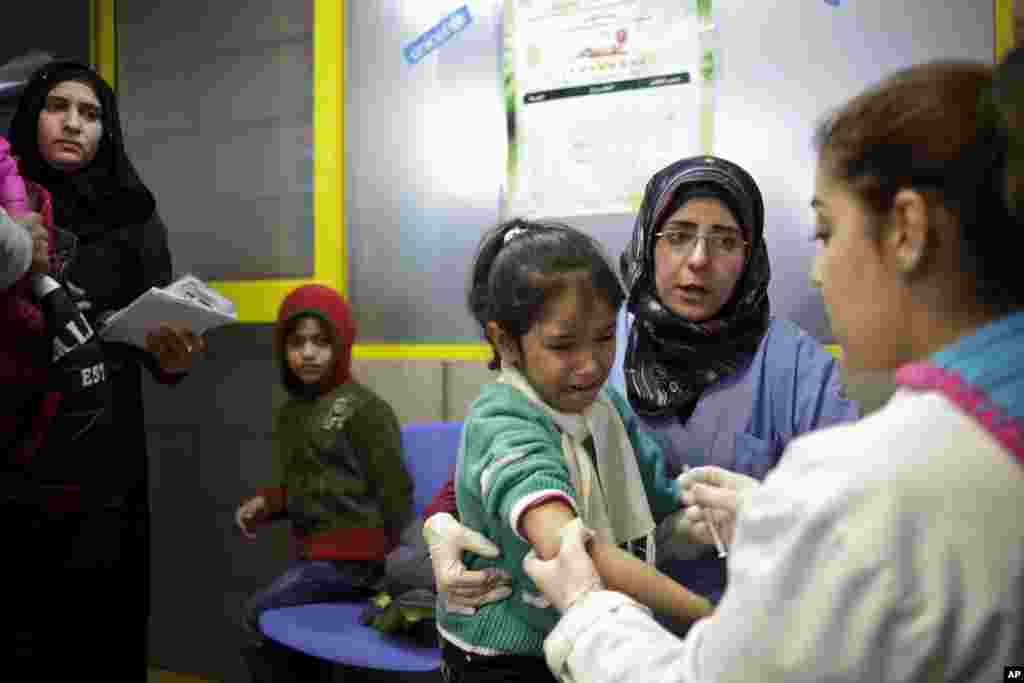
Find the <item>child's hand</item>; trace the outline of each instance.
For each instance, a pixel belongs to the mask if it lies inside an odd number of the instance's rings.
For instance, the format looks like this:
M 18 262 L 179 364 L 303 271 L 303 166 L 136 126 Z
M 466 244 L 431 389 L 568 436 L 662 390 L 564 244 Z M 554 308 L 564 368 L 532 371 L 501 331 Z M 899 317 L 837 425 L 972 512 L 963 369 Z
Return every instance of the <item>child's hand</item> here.
M 43 222 L 42 216 L 36 212 L 18 215 L 15 221 L 24 227 L 31 234 L 33 245 L 32 261 L 29 272 L 40 274 L 47 274 L 50 268 L 49 245 L 49 232 Z
M 251 526 L 265 519 L 267 512 L 267 503 L 265 497 L 261 496 L 257 496 L 240 505 L 236 512 L 236 523 L 246 538 L 255 538 L 255 534 Z

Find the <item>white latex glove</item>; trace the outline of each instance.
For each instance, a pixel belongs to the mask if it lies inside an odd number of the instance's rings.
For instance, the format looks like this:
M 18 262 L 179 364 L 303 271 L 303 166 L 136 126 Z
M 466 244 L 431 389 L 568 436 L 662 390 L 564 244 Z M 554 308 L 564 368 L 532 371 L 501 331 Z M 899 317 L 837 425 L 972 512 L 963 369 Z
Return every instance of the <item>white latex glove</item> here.
M 603 583 L 585 546 L 594 536 L 594 532 L 583 526 L 581 518 L 575 518 L 560 530 L 561 543 L 557 556 L 547 561 L 540 560 L 532 549 L 525 557 L 523 561 L 524 570 L 542 592 L 560 612 L 564 613 L 590 592 L 603 589 Z
M 711 515 L 723 542 L 727 545 L 731 544 L 736 520 L 747 494 L 761 485 L 759 481 L 746 475 L 740 474 L 715 466 L 703 466 L 691 469 L 679 477 L 687 517 L 691 524 L 691 535 L 705 543 L 714 543 L 713 537 L 707 521 L 709 515 Z
M 693 527 L 694 523 L 687 514 L 687 507 L 682 507 L 664 519 L 658 526 L 656 530 L 656 540 L 659 556 L 668 559 L 694 559 L 706 552 L 709 544 L 703 536 L 696 534 Z M 681 495 L 684 490 L 684 482 L 688 481 L 689 467 L 680 475 L 676 478 Z
M 469 571 L 462 562 L 462 552 L 469 551 L 486 558 L 497 558 L 500 554 L 500 549 L 479 533 L 462 525 L 450 513 L 436 513 L 426 520 L 422 531 L 429 549 L 438 595 L 447 610 L 456 614 L 473 615 L 479 606 L 507 598 L 511 593 L 511 577 L 504 570 L 493 568 Z

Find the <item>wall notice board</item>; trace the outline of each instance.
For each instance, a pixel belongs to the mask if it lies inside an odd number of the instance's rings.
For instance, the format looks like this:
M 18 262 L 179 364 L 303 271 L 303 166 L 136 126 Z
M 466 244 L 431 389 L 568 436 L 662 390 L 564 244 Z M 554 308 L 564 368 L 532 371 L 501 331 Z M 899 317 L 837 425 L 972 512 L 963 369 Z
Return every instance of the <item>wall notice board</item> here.
M 476 343 L 480 336 L 465 307 L 465 285 L 478 236 L 501 218 L 506 136 L 502 88 L 503 2 L 448 2 L 417 0 L 384 0 L 347 4 L 345 115 L 346 167 L 346 228 L 349 245 L 349 290 L 364 340 L 398 343 Z M 810 201 L 813 190 L 814 153 L 810 142 L 814 127 L 825 113 L 893 70 L 936 58 L 994 59 L 995 11 L 991 0 L 942 3 L 935 0 L 789 0 L 782 2 L 712 0 L 716 65 L 710 151 L 745 166 L 760 184 L 766 202 L 766 233 L 773 270 L 770 292 L 774 314 L 790 318 L 826 343 L 831 337 L 819 295 L 809 285 L 808 274 L 813 253 Z M 631 234 L 634 215 L 624 214 L 557 216 L 597 237 L 616 258 Z M 411 63 L 402 50 L 464 4 L 472 20 Z

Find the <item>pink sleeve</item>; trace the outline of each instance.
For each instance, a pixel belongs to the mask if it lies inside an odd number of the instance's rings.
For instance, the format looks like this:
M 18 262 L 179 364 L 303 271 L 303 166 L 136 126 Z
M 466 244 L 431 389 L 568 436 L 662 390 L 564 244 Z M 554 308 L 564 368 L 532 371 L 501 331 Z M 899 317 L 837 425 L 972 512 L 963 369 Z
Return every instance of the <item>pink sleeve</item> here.
M 25 182 L 19 174 L 16 160 L 10 154 L 10 145 L 6 139 L 0 136 L 0 204 L 11 216 L 17 216 L 29 212 L 30 210 Z

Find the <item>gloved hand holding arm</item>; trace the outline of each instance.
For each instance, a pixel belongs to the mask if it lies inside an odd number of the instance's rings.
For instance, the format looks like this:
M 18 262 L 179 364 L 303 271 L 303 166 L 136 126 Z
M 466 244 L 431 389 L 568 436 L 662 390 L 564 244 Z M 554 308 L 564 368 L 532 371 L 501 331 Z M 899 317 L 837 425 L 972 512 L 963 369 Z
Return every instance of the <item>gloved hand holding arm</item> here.
M 561 528 L 560 534 L 561 544 L 557 555 L 552 560 L 542 561 L 532 549 L 523 560 L 523 569 L 552 604 L 563 614 L 593 591 L 603 590 L 604 585 L 588 552 L 586 546 L 594 536 L 594 532 L 584 526 L 580 518 L 576 518 Z
M 473 615 L 479 606 L 507 598 L 511 593 L 511 577 L 502 570 L 494 568 L 471 571 L 466 568 L 462 561 L 462 552 L 469 551 L 490 559 L 500 555 L 498 547 L 477 532 L 462 525 L 448 512 L 440 512 L 429 517 L 424 524 L 423 533 L 429 549 L 438 595 L 448 611 L 459 614 Z
M 658 571 L 652 566 L 611 542 L 595 539 L 589 546 L 589 553 L 602 584 L 606 585 L 612 590 L 622 592 L 655 611 L 684 623 L 690 622 L 708 615 L 712 610 L 711 603 Z M 536 504 L 525 512 L 521 524 L 523 535 L 530 543 L 536 556 L 543 559 L 556 558 L 560 553 L 563 535 L 575 533 L 571 526 L 579 523 L 574 512 L 564 500 L 557 499 Z

